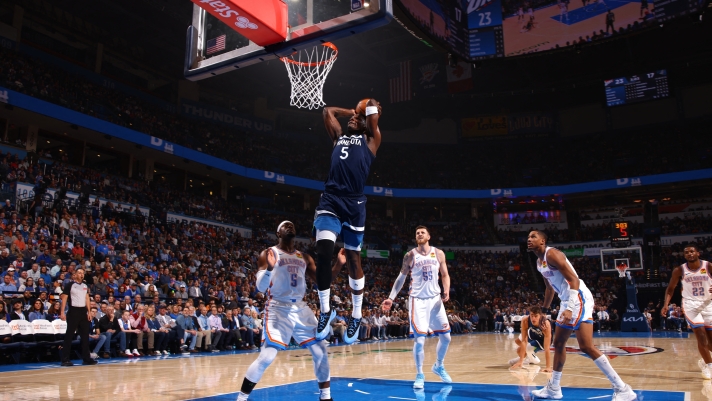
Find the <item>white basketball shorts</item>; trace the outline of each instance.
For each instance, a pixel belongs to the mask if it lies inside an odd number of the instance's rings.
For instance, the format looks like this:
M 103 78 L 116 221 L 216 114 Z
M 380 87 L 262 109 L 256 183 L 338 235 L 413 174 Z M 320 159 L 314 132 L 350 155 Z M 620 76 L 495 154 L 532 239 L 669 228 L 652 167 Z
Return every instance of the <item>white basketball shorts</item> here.
M 690 327 L 694 329 L 695 328 L 705 327 L 706 330 L 712 330 L 712 300 L 699 300 L 683 298 L 682 307 L 685 317 Z
M 568 322 L 564 321 L 563 315 L 570 303 L 569 301 L 562 301 L 559 313 L 557 318 L 556 325 L 565 329 L 578 330 L 581 323 L 587 323 L 592 324 L 593 322 L 592 315 L 593 317 L 594 299 L 589 289 L 585 288 L 583 290 L 579 288 L 578 295 L 578 305 L 572 312 L 572 320 Z
M 304 302 L 292 303 L 288 303 L 270 300 L 265 309 L 263 344 L 268 345 L 281 350 L 287 349 L 291 338 L 294 338 L 297 343 L 302 347 L 306 347 L 316 342 L 316 330 L 318 322 L 313 312 Z
M 450 332 L 450 327 L 445 309 L 440 294 L 436 296 L 428 298 L 420 298 L 410 297 L 409 302 L 410 306 L 409 310 L 410 314 L 410 334 L 414 336 L 426 336 L 431 333 L 437 335 Z

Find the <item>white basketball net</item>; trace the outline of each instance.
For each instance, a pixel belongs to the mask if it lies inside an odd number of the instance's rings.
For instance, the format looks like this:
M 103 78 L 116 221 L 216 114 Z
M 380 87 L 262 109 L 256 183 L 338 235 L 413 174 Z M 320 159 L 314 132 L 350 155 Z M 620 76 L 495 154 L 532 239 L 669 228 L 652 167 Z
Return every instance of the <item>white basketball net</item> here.
M 616 266 L 616 270 L 617 269 L 619 273 L 619 277 L 626 277 L 626 273 L 629 267 L 627 265 L 623 264 L 623 265 Z
M 310 50 L 302 50 L 287 57 L 280 58 L 286 66 L 291 83 L 290 105 L 300 108 L 316 109 L 325 106 L 323 99 L 323 87 L 327 76 L 336 60 L 338 53 L 336 46 L 329 42 L 327 42 Z

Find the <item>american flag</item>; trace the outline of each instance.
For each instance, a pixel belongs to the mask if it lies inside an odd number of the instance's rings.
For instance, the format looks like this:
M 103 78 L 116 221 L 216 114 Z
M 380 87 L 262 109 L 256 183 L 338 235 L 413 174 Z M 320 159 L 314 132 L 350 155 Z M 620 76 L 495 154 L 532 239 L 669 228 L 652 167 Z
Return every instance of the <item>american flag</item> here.
M 391 67 L 390 68 L 389 80 L 390 94 L 390 102 L 395 103 L 410 100 L 412 95 L 411 82 L 411 68 L 410 61 L 405 61 Z
M 211 54 L 225 49 L 226 43 L 226 35 L 225 34 L 209 40 L 207 42 L 206 54 Z

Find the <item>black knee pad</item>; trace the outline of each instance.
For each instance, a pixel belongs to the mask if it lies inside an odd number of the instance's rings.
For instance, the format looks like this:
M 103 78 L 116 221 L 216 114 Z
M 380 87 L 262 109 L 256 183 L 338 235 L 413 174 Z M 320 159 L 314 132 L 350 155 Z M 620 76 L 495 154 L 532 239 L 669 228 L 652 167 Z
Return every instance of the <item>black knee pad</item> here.
M 317 256 L 316 265 L 317 269 L 316 274 L 318 289 L 321 291 L 329 289 L 332 281 L 332 274 L 331 269 L 333 254 L 335 247 L 335 243 L 330 240 L 322 239 L 324 240 L 318 240 L 316 246 L 316 252 Z

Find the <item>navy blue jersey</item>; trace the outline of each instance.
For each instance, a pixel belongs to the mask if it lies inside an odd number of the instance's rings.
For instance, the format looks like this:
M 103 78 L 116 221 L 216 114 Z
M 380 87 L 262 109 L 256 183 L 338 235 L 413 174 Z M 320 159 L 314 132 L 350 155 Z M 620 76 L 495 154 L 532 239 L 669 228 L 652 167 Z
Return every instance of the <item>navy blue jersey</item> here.
M 370 166 L 376 156 L 368 148 L 365 135 L 344 135 L 338 138 L 332 152 L 331 165 L 328 177 L 325 183 L 325 192 L 333 195 L 350 197 L 362 195 L 365 184 L 370 170 Z

